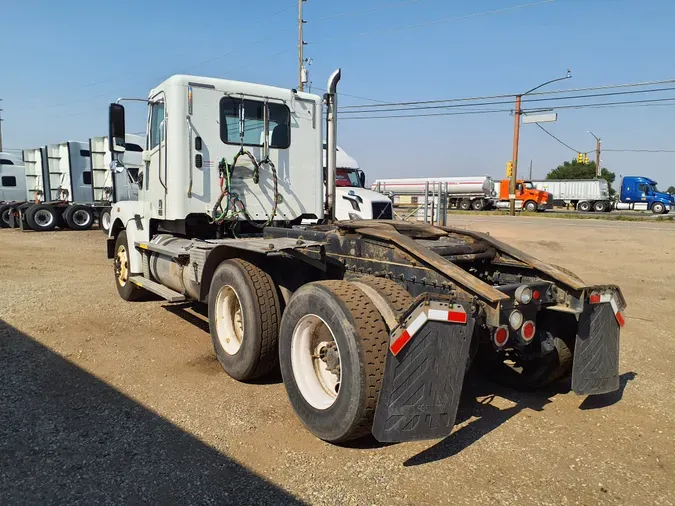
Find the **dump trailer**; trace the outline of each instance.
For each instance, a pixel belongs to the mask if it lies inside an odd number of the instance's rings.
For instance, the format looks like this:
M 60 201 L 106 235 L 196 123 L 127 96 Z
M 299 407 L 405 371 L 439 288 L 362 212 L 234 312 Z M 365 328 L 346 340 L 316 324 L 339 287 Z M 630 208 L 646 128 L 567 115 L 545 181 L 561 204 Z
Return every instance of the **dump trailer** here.
M 341 72 L 332 73 L 324 96 L 256 84 L 185 75 L 172 76 L 153 89 L 145 101 L 149 107 L 145 178 L 137 201 L 122 201 L 113 206 L 107 252 L 117 291 L 124 300 L 136 300 L 151 292 L 171 303 L 206 302 L 210 331 L 216 356 L 224 370 L 236 380 L 249 381 L 280 369 L 288 398 L 299 419 L 315 436 L 335 444 L 372 433 L 379 441 L 406 441 L 449 436 L 454 425 L 466 371 L 472 362 L 496 379 L 521 388 L 535 388 L 571 375 L 572 389 L 579 394 L 599 394 L 618 390 L 619 338 L 626 303 L 619 288 L 609 284 L 590 285 L 563 268 L 548 264 L 481 232 L 392 220 L 334 220 L 336 193 L 337 86 Z M 125 145 L 125 109 L 120 100 L 109 109 L 110 146 L 115 158 Z M 327 175 L 323 177 L 322 133 L 326 105 Z M 308 217 L 317 220 L 316 225 L 301 225 Z
M 578 210 L 585 212 L 593 211 L 600 212 L 607 212 L 611 210 L 612 204 L 609 193 L 609 187 L 606 179 L 594 179 L 590 180 L 547 180 L 531 181 L 536 189 L 548 192 L 552 195 L 552 201 L 554 206 L 571 206 Z
M 100 209 L 99 216 L 99 226 L 107 235 L 110 227 L 110 217 L 111 205 L 118 201 L 129 200 L 137 200 L 140 181 L 139 177 L 143 164 L 142 157 L 144 138 L 138 135 L 127 134 L 125 138 L 125 151 L 119 157 L 117 166 L 111 165 L 112 159 L 108 143 L 108 136 L 92 137 L 89 142 L 89 150 L 91 155 L 92 185 L 92 201 L 97 203 Z
M 395 205 L 424 204 L 426 194 L 442 194 L 447 200 L 449 209 L 478 210 L 489 209 L 492 205 L 494 198 L 492 179 L 488 176 L 466 177 L 413 178 L 378 179 L 372 183 L 371 189 L 378 192 L 391 196 Z

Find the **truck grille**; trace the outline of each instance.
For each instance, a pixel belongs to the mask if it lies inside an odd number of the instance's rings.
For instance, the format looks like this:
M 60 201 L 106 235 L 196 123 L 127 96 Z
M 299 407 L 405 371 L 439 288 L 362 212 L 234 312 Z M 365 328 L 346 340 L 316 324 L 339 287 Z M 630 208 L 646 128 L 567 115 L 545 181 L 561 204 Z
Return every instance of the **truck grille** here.
M 392 206 L 390 202 L 374 202 L 372 205 L 373 219 L 393 219 L 393 213 Z

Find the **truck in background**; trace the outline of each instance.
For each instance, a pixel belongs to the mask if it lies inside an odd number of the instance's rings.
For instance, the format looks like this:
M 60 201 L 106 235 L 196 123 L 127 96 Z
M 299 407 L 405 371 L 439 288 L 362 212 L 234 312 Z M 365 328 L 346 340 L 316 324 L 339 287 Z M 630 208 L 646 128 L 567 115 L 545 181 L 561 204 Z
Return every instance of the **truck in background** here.
M 552 208 L 552 201 L 551 194 L 545 191 L 535 188 L 531 181 L 521 180 L 516 180 L 515 206 L 517 210 L 524 210 L 528 212 L 540 212 Z M 497 195 L 494 206 L 499 209 L 504 209 L 509 208 L 510 204 L 509 193 L 509 179 L 500 180 Z
M 0 152 L 0 204 L 21 200 L 26 196 L 26 187 L 25 168 L 21 157 L 11 153 L 4 152 Z
M 624 176 L 621 181 L 618 200 L 615 204 L 615 209 L 620 210 L 650 210 L 655 214 L 664 214 L 669 212 L 675 203 L 675 196 L 665 192 L 659 191 L 657 187 L 657 182 L 647 177 L 637 176 Z
M 548 192 L 552 195 L 552 202 L 553 206 L 567 207 L 571 206 L 580 211 L 584 211 L 609 212 L 612 207 L 612 203 L 609 192 L 609 185 L 605 179 L 594 179 L 592 180 L 546 180 L 532 181 L 534 187 L 540 190 Z
M 472 209 L 478 211 L 491 208 L 495 197 L 493 190 L 493 180 L 488 176 L 478 176 L 476 177 L 450 177 L 428 178 L 404 178 L 382 179 L 375 180 L 371 186 L 372 190 L 391 196 L 395 205 L 423 204 L 426 192 L 444 193 L 448 200 L 448 208 L 467 210 Z
M 382 194 L 365 187 L 365 173 L 361 170 L 357 161 L 338 146 L 336 154 L 336 201 L 335 205 L 336 219 L 341 220 L 372 219 L 393 219 L 393 209 L 392 200 Z M 327 167 L 326 148 L 324 144 L 324 171 Z

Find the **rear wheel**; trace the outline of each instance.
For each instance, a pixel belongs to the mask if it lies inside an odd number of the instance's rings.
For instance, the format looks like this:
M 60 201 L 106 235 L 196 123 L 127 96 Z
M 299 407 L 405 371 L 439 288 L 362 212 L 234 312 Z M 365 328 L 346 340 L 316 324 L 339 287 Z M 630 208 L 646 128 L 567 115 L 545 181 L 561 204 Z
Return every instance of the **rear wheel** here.
M 603 201 L 595 201 L 593 205 L 593 210 L 597 212 L 605 212 L 607 209 L 607 203 Z
M 58 223 L 59 217 L 59 213 L 51 206 L 44 204 L 36 204 L 27 209 L 26 215 L 26 219 L 30 228 L 36 231 L 51 231 L 55 229 Z
M 208 299 L 210 331 L 216 355 L 223 369 L 232 377 L 240 381 L 250 380 L 266 375 L 278 365 L 278 338 L 281 309 L 276 287 L 271 277 L 257 266 L 240 259 L 232 259 L 222 263 L 216 270 L 211 281 Z
M 536 212 L 538 208 L 537 203 L 533 201 L 527 201 L 524 206 L 525 211 L 530 212 Z
M 129 259 L 129 254 L 127 238 L 125 231 L 121 231 L 116 239 L 115 248 L 114 266 L 115 278 L 117 290 L 121 298 L 127 301 L 137 300 L 143 295 L 144 291 L 136 285 L 128 280 L 131 275 Z
M 342 442 L 360 437 L 370 433 L 382 379 L 388 346 L 388 335 L 384 321 L 377 309 L 363 291 L 347 281 L 320 281 L 303 286 L 292 297 L 284 313 L 281 326 L 279 352 L 281 371 L 290 402 L 299 418 L 314 435 L 329 442 Z
M 87 230 L 92 227 L 94 220 L 94 215 L 93 211 L 90 207 L 82 205 L 73 205 L 75 206 L 70 206 L 65 214 L 65 218 L 68 225 L 72 230 Z
M 473 200 L 471 204 L 472 209 L 476 211 L 480 211 L 484 209 L 485 205 L 485 201 L 483 199 L 479 198 L 474 200 Z
M 10 214 L 11 204 L 5 204 L 0 206 L 0 228 L 9 228 L 10 224 Z
M 462 210 L 470 210 L 471 208 L 471 201 L 468 199 L 462 199 L 459 204 L 459 208 Z
M 582 212 L 587 212 L 591 211 L 592 207 L 590 203 L 591 202 L 583 201 L 577 204 L 577 210 L 581 211 Z
M 104 208 L 101 212 L 99 216 L 99 228 L 107 235 L 109 234 L 111 223 L 111 208 Z

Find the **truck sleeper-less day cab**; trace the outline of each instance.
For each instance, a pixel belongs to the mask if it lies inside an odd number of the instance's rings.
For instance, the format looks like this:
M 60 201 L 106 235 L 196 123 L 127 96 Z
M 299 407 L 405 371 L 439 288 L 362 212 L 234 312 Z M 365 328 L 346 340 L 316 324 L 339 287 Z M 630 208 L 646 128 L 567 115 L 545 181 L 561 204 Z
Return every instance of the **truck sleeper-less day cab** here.
M 619 200 L 615 205 L 615 209 L 620 210 L 650 210 L 655 214 L 664 214 L 669 212 L 675 203 L 675 196 L 658 190 L 656 181 L 646 177 L 636 176 L 624 176 L 621 181 Z
M 550 193 L 537 189 L 530 181 L 516 180 L 516 200 L 515 204 L 517 209 L 522 209 L 529 212 L 542 211 L 552 208 L 552 198 Z M 501 180 L 499 184 L 499 190 L 498 192 L 499 198 L 494 207 L 501 208 L 505 208 L 509 207 L 509 180 Z
M 263 376 L 279 366 L 291 405 L 305 426 L 318 437 L 331 442 L 347 441 L 372 432 L 379 441 L 404 441 L 445 436 L 451 433 L 467 367 L 475 361 L 491 374 L 525 389 L 540 386 L 572 373 L 572 389 L 579 394 L 597 394 L 618 389 L 619 336 L 625 302 L 618 286 L 587 284 L 566 270 L 544 263 L 483 233 L 391 220 L 333 221 L 335 202 L 338 69 L 329 80 L 326 93 L 327 175 L 324 182 L 322 158 L 322 97 L 306 93 L 249 83 L 181 75 L 171 77 L 150 92 L 143 186 L 138 200 L 114 204 L 108 246 L 118 293 L 126 300 L 135 300 L 148 290 L 171 302 L 198 301 L 207 303 L 210 330 L 217 359 L 228 374 L 242 382 Z M 124 107 L 117 103 L 110 106 L 111 148 L 116 156 L 124 150 Z M 301 225 L 304 219 L 318 219 L 317 225 Z

